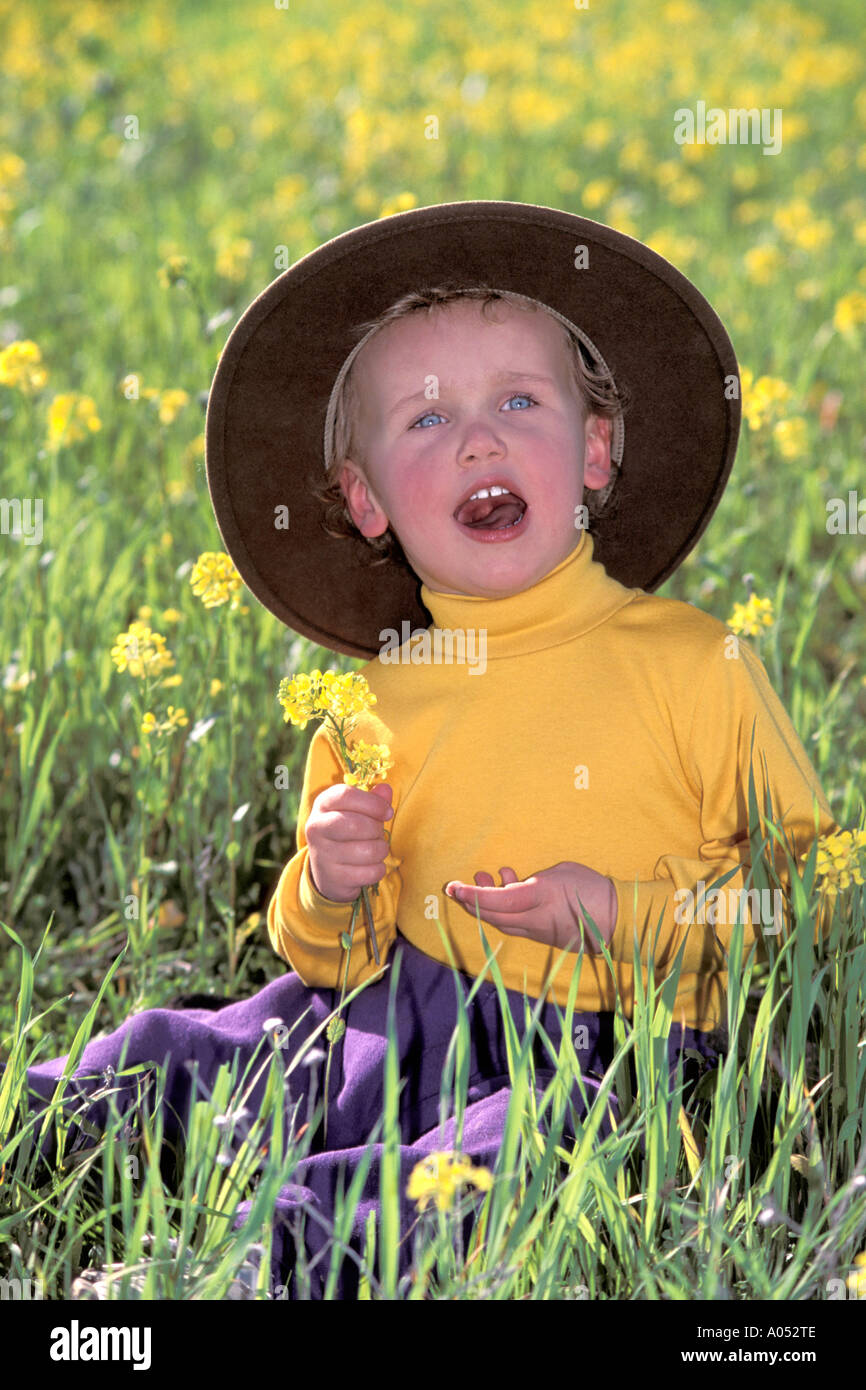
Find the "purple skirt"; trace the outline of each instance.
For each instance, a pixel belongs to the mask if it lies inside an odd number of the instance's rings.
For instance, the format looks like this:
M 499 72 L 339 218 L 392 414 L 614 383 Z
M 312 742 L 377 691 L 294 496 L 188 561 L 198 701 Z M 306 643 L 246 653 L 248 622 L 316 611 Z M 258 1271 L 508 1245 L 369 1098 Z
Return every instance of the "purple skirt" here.
M 330 1261 L 328 1222 L 339 1186 L 347 1192 L 357 1166 L 372 1147 L 372 1159 L 355 1215 L 350 1247 L 361 1252 L 368 1213 L 379 1206 L 381 1135 L 370 1143 L 385 1102 L 385 1065 L 391 977 L 399 965 L 393 1008 L 401 1091 L 399 1099 L 401 1223 L 405 1233 L 417 1217 L 417 1205 L 405 1195 L 410 1172 L 426 1155 L 455 1147 L 455 1120 L 440 1124 L 440 1089 L 459 1006 L 468 1026 L 468 1087 L 460 1152 L 494 1171 L 510 1096 L 506 1039 L 496 987 L 486 978 L 467 1005 L 466 996 L 474 981 L 425 955 L 398 933 L 387 972 L 343 1009 L 347 1031 L 334 1048 L 328 1090 L 326 1142 L 321 1121 L 294 1174 L 295 1182 L 280 1190 L 274 1213 L 271 1285 L 283 1297 L 322 1297 Z M 291 970 L 246 1000 L 217 1008 L 153 1008 L 133 1016 L 111 1034 L 89 1042 L 73 1075 L 78 1098 L 105 1089 L 107 1072 L 120 1111 L 149 1105 L 141 1074 L 124 1080 L 121 1069 L 144 1063 L 165 1067 L 163 1173 L 172 1174 L 170 1152 L 182 1147 L 191 1102 L 209 1096 L 220 1065 L 236 1060 L 239 1078 L 248 1063 L 265 1064 L 271 1047 L 262 1026 L 267 1019 L 283 1021 L 286 1065 L 304 1041 L 340 1003 L 337 991 L 306 987 Z M 615 1051 L 612 1013 L 573 1013 L 572 1028 L 588 1101 L 592 1102 Z M 717 1036 L 672 1024 L 668 1041 L 668 1063 L 674 1081 L 680 1050 L 687 1095 L 703 1071 L 718 1061 Z M 321 1100 L 326 1064 L 321 1057 L 312 1065 L 295 1067 L 285 1079 L 286 1135 L 292 1112 L 296 1128 L 313 1117 L 313 1105 Z M 32 1109 L 51 1097 L 66 1056 L 33 1065 L 26 1071 Z M 533 1045 L 538 1097 L 555 1074 L 555 1064 L 537 1032 Z M 538 1019 L 556 1054 L 564 1008 L 547 1002 Z M 358 1292 L 357 1262 L 345 1257 L 335 1296 L 352 1299 Z M 509 990 L 505 992 L 519 1039 L 526 1034 L 523 994 Z M 245 1103 L 248 1111 L 257 1115 L 270 1070 L 267 1065 L 252 1066 L 260 1078 Z M 108 1100 L 96 1098 L 83 1114 L 99 1130 L 108 1122 Z M 304 1245 L 305 1293 L 293 1293 L 299 1241 Z M 585 1119 L 586 1109 L 576 1084 L 571 1099 L 575 1120 Z M 400 1242 L 400 1275 L 405 1274 L 412 1259 L 408 1241 Z M 75 1128 L 68 1152 L 88 1145 L 87 1137 Z M 235 1225 L 242 1226 L 251 1203 L 239 1205 Z M 611 1134 L 606 1107 L 599 1134 Z M 608 1102 L 619 1118 L 618 1098 L 612 1090 Z M 569 1111 L 562 1143 L 571 1139 Z M 633 1089 L 636 1083 L 631 1051 L 628 1056 Z M 327 1053 L 324 1032 L 314 1045 Z

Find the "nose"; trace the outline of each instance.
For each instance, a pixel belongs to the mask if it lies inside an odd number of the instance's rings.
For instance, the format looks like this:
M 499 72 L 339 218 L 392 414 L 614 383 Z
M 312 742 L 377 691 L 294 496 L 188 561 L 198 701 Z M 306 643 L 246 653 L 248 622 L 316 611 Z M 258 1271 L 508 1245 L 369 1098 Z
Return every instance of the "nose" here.
M 488 424 L 478 421 L 467 429 L 460 449 L 459 456 L 461 464 L 469 464 L 488 459 L 501 457 L 505 451 L 504 445 L 498 435 Z

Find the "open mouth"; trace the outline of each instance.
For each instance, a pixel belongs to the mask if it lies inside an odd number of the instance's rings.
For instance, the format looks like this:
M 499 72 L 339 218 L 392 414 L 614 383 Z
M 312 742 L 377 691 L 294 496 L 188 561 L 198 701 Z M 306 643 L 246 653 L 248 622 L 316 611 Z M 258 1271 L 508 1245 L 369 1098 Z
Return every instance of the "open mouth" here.
M 454 518 L 462 526 L 475 532 L 507 531 L 513 528 L 519 528 L 527 512 L 527 502 L 512 491 L 502 488 L 478 490 L 484 495 L 471 497 L 455 511 Z

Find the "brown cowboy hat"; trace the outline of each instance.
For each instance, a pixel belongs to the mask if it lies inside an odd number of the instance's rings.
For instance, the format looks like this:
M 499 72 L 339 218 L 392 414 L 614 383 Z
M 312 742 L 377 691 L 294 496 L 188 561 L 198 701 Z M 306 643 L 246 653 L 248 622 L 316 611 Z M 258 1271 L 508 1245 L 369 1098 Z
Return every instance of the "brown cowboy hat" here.
M 249 306 L 226 341 L 210 391 L 206 423 L 206 466 L 209 491 L 224 545 L 248 588 L 280 621 L 318 644 L 359 658 L 379 655 L 381 630 L 426 627 L 433 621 L 420 599 L 420 580 L 406 564 L 395 561 L 371 567 L 367 540 L 331 537 L 323 530 L 321 505 L 310 491 L 310 479 L 324 480 L 324 436 L 335 382 L 357 342 L 351 331 L 410 290 L 441 284 L 483 283 L 536 299 L 574 325 L 631 396 L 625 423 L 617 421 L 612 452 L 620 468 L 614 509 L 591 522 L 595 558 L 622 584 L 652 592 L 668 578 L 699 540 L 721 497 L 733 463 L 740 422 L 737 358 L 721 321 L 693 284 L 668 262 L 637 240 L 599 223 L 555 208 L 481 199 L 422 207 L 359 226 L 326 242 L 276 278 Z M 288 508 L 289 527 L 278 530 L 274 518 Z

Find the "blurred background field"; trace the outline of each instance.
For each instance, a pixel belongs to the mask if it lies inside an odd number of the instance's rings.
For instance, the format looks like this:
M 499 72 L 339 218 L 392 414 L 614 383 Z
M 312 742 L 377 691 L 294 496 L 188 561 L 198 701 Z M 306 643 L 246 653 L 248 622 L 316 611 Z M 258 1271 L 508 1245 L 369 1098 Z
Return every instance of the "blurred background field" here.
M 246 305 L 288 264 L 349 227 L 414 206 L 461 199 L 500 198 L 562 206 L 645 240 L 692 277 L 726 322 L 744 372 L 744 425 L 732 480 L 708 532 L 662 592 L 702 607 L 752 640 L 814 763 L 840 825 L 857 827 L 866 763 L 866 534 L 828 534 L 827 500 L 864 489 L 866 294 L 866 104 L 862 10 L 858 0 L 816 6 L 790 3 L 550 3 L 330 4 L 62 3 L 26 6 L 1 0 L 3 74 L 0 83 L 0 414 L 3 497 L 44 499 L 42 543 L 0 535 L 0 916 L 33 951 L 54 916 L 35 982 L 36 1003 L 72 1002 L 32 1028 L 59 1054 L 123 944 L 131 945 L 101 1004 L 100 1027 L 115 1027 L 129 1012 L 191 991 L 248 994 L 285 969 L 268 944 L 263 913 L 282 866 L 294 851 L 295 809 L 308 737 L 285 725 L 275 696 L 280 677 L 303 668 L 361 666 L 296 638 L 246 593 L 192 591 L 197 557 L 222 549 L 204 479 L 204 402 L 223 343 Z M 677 145 L 674 112 L 695 105 L 783 109 L 782 152 L 767 156 L 758 145 Z M 136 619 L 163 637 L 173 662 L 148 683 L 116 665 L 110 652 Z M 0 951 L 0 1038 L 12 1022 L 20 961 L 8 938 Z M 752 596 L 770 601 L 754 629 L 740 608 Z M 291 791 L 274 789 L 277 766 L 288 767 Z

